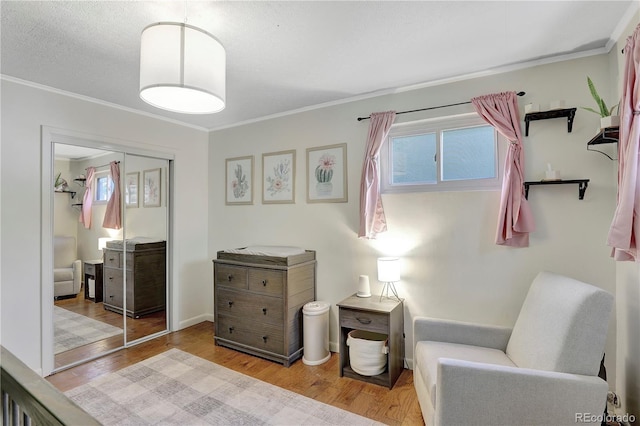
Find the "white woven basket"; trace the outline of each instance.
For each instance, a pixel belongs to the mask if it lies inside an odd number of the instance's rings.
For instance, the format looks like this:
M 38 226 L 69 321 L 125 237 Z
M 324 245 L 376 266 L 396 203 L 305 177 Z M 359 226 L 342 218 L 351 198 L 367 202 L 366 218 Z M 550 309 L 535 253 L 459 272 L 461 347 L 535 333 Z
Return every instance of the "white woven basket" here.
M 387 335 L 360 330 L 353 330 L 348 333 L 347 343 L 349 350 L 350 365 L 353 371 L 361 375 L 368 376 L 372 376 L 380 374 L 384 372 L 386 368 L 388 349 L 388 339 Z

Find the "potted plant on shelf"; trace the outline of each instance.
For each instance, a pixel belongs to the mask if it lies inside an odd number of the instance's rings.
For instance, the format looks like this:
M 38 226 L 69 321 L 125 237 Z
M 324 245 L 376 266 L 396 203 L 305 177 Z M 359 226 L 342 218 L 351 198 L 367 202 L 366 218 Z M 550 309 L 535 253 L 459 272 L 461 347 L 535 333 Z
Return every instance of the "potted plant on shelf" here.
M 586 107 L 582 107 L 582 109 L 598 114 L 601 118 L 601 129 L 610 127 L 614 127 L 619 126 L 619 116 L 613 114 L 613 111 L 617 109 L 618 105 L 617 104 L 610 108 L 608 108 L 605 102 L 599 95 L 592 80 L 587 75 L 587 82 L 590 92 L 598 107 L 598 111 L 592 108 Z

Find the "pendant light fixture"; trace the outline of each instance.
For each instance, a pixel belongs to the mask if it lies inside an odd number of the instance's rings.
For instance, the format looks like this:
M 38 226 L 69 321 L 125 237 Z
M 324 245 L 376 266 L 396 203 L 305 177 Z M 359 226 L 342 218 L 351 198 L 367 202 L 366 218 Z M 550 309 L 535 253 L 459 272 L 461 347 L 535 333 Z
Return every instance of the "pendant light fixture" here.
M 161 22 L 147 26 L 143 31 L 141 37 L 140 70 L 140 96 L 142 100 L 156 107 L 174 112 L 192 114 L 207 114 L 219 112 L 225 108 L 226 92 L 226 55 L 224 47 L 215 37 L 203 30 L 185 23 Z

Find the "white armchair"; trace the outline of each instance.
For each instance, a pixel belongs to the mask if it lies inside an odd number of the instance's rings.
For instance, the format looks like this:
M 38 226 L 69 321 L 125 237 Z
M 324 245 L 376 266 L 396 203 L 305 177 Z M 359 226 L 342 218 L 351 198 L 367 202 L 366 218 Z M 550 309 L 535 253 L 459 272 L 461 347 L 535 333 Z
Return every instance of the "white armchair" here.
M 54 236 L 54 250 L 53 254 L 54 262 L 54 297 L 57 298 L 67 296 L 73 296 L 78 294 L 81 286 L 82 264 L 81 260 L 77 259 L 76 242 L 75 237 L 69 236 Z
M 600 288 L 566 277 L 542 271 L 533 281 L 513 329 L 418 317 L 414 318 L 414 384 L 426 425 L 448 426 L 475 425 L 552 425 L 601 424 L 594 417 L 602 415 L 606 405 L 608 386 L 598 375 L 613 305 L 613 296 Z

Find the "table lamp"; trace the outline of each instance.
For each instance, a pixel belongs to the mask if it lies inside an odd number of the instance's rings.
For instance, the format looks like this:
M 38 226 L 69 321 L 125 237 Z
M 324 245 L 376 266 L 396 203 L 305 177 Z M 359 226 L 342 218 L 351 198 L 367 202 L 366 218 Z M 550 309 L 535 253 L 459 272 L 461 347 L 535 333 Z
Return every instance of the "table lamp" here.
M 400 259 L 395 257 L 383 257 L 377 259 L 378 279 L 379 281 L 384 283 L 380 297 L 380 301 L 382 301 L 383 296 L 390 299 L 395 299 L 399 301 L 401 300 L 398 295 L 394 285 L 394 283 L 400 281 Z M 393 293 L 393 297 L 389 296 L 389 289 Z

